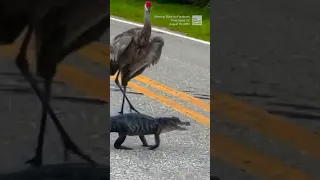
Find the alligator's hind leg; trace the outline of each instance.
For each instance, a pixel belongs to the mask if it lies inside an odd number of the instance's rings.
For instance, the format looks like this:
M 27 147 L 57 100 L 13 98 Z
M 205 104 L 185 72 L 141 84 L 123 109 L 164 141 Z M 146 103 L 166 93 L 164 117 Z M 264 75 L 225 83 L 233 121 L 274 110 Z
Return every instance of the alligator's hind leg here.
M 143 145 L 142 146 L 146 147 L 150 147 L 153 145 L 148 145 L 147 141 L 145 137 L 146 136 L 140 135 L 139 136 L 139 137 Z
M 125 134 L 123 134 L 119 133 L 119 137 L 117 139 L 114 144 L 114 147 L 117 149 L 131 150 L 133 149 L 128 147 L 122 146 L 122 144 L 125 140 L 127 135 Z

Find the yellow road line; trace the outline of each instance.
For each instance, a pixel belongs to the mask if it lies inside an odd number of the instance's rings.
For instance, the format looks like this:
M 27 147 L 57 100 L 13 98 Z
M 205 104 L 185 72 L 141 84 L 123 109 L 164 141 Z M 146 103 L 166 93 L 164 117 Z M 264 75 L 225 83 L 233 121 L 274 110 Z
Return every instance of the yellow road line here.
M 210 112 L 210 104 L 207 103 L 184 92 L 178 91 L 165 85 L 160 83 L 145 76 L 141 75 L 135 78 L 135 79 L 148 85 L 155 89 L 157 89 L 172 96 L 177 97 L 182 100 L 188 102 L 201 108 L 208 112 Z M 85 48 L 79 51 L 79 53 L 91 58 L 89 59 L 95 62 L 103 64 L 108 67 L 110 62 L 109 57 L 109 48 L 105 44 L 99 43 L 93 43 L 92 45 Z
M 234 145 L 234 142 L 228 138 L 220 134 L 213 134 L 210 139 L 215 141 L 210 144 L 218 144 L 217 149 L 211 151 L 212 155 L 217 156 L 224 159 L 228 159 L 229 156 L 233 157 L 232 163 L 259 175 L 270 177 L 274 177 L 273 179 L 277 180 L 277 178 L 273 176 L 278 172 L 282 173 L 282 177 L 287 177 L 289 178 L 281 178 L 284 179 L 296 180 L 298 176 L 302 180 L 307 179 L 306 176 L 301 173 L 297 170 L 286 166 L 275 160 L 269 160 L 273 158 L 265 156 L 261 153 L 259 156 L 261 160 L 255 162 L 255 166 L 260 167 L 265 167 L 269 170 L 263 172 L 260 170 L 255 168 L 251 165 L 247 163 L 243 163 L 243 156 L 245 156 L 247 161 L 253 161 L 257 157 L 250 154 L 259 154 L 254 150 L 248 148 L 244 148 L 238 144 Z M 71 83 L 72 87 L 82 90 L 90 95 L 94 96 L 99 97 L 104 100 L 108 98 L 108 94 L 110 86 L 104 79 L 98 79 L 95 77 L 91 76 L 80 70 L 76 68 L 64 65 L 60 65 L 58 69 L 58 78 L 66 82 Z M 166 105 L 175 107 L 180 112 L 187 116 L 194 118 L 199 118 L 207 122 L 209 122 L 208 118 L 201 115 L 163 96 L 157 94 L 148 89 L 131 82 L 127 85 L 134 90 L 142 93 L 154 99 L 161 101 Z M 291 178 L 290 174 L 294 174 L 296 177 Z M 96 81 L 96 83 L 92 84 L 92 81 Z M 91 88 L 93 87 L 103 87 L 101 88 Z M 230 153 L 230 149 L 235 151 Z M 89 86 L 88 84 L 92 85 L 94 86 Z M 96 78 L 96 80 L 91 79 Z M 102 84 L 104 84 L 108 85 L 106 86 Z
M 217 116 L 227 119 L 231 121 L 248 127 L 263 134 L 267 135 L 272 138 L 278 140 L 282 141 L 296 148 L 302 152 L 307 153 L 315 157 L 320 158 L 320 136 L 309 131 L 283 118 L 267 113 L 264 109 L 256 107 L 244 102 L 235 99 L 232 96 L 215 92 L 212 92 L 211 101 L 213 113 Z
M 101 99 L 102 100 L 106 102 L 110 101 L 110 84 L 109 80 L 96 77 L 89 74 L 83 72 L 77 68 L 70 66 L 62 64 L 58 68 L 57 72 L 57 76 L 56 74 L 57 79 L 64 82 L 69 85 L 89 94 Z
M 237 166 L 249 172 L 263 177 L 263 179 L 272 180 L 311 180 L 311 178 L 297 169 L 284 165 L 279 161 L 270 157 L 261 155 L 260 153 L 250 148 L 246 148 L 241 144 L 237 142 L 232 140 L 226 136 L 219 133 L 212 132 L 210 141 L 211 147 L 211 152 L 212 156 L 217 157 Z
M 140 92 L 149 97 L 156 100 L 161 102 L 165 105 L 168 106 L 173 109 L 197 121 L 206 125 L 210 126 L 210 119 L 205 116 L 202 115 L 195 111 L 189 109 L 177 103 L 172 100 L 161 95 L 155 93 L 147 88 L 143 87 L 131 82 L 129 82 L 128 85 L 130 88 L 138 92 Z M 116 78 L 113 76 L 109 78 L 114 80 Z
M 110 83 L 109 79 L 99 79 L 99 78 L 86 73 L 84 73 L 76 68 L 69 65 L 61 64 L 60 64 L 58 69 L 57 70 L 56 78 L 61 81 L 66 83 L 71 86 L 88 93 L 89 94 L 93 95 L 98 98 L 98 97 L 102 100 L 106 102 L 109 102 L 110 98 Z M 10 46 L 0 46 L 0 51 L 2 55 L 11 56 L 9 55 L 15 54 L 19 51 L 17 47 L 13 45 L 8 45 Z M 30 62 L 35 57 L 34 52 L 29 50 L 28 53 L 28 57 Z M 94 88 L 91 87 L 96 87 Z
M 87 46 L 79 50 L 78 53 L 87 57 L 93 62 L 102 64 L 106 66 L 107 67 L 109 67 L 110 62 L 109 53 L 109 47 L 108 49 L 106 45 L 106 48 L 102 49 L 99 45 L 99 43 L 93 43 L 89 46 Z
M 149 85 L 154 88 L 171 95 L 177 97 L 182 100 L 188 102 L 201 108 L 208 112 L 210 112 L 210 104 L 203 101 L 190 95 L 186 93 L 181 92 L 169 87 L 162 84 L 145 76 L 140 76 L 136 77 L 136 81 L 137 80 L 144 83 Z

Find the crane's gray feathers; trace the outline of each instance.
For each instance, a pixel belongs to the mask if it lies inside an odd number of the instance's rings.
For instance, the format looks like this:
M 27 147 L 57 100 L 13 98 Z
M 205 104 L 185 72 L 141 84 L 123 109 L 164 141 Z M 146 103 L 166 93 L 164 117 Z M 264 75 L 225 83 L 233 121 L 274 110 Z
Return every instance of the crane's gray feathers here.
M 150 52 L 149 53 L 146 58 L 146 59 L 150 59 L 151 64 L 154 65 L 158 63 L 162 53 L 162 49 L 164 45 L 164 39 L 161 37 L 157 36 L 153 38 L 151 42 L 152 43 Z M 149 64 L 150 65 L 146 67 L 148 67 L 151 65 Z
M 110 60 L 113 61 L 118 61 L 119 56 L 127 49 L 133 39 L 133 37 L 138 37 L 143 28 L 132 28 L 116 36 L 111 43 L 110 48 Z
M 143 68 L 150 67 L 150 65 L 154 65 L 158 63 L 160 59 L 162 51 L 162 49 L 164 45 L 164 41 L 162 37 L 157 36 L 153 38 L 152 38 L 150 42 L 149 51 L 145 58 L 137 63 L 133 64 L 129 67 L 129 73 L 130 71 L 129 77 L 130 77 L 136 73 L 138 71 Z
M 118 57 L 125 51 L 131 42 L 132 40 L 132 36 L 124 34 L 122 35 L 124 36 L 117 36 L 111 44 L 110 47 L 110 60 L 113 61 L 118 61 Z
M 139 35 L 139 34 L 142 30 L 144 28 L 137 27 L 139 28 L 133 28 L 126 31 L 116 36 L 115 39 L 121 36 L 132 36 Z
M 129 37 L 133 38 L 131 37 L 138 35 L 139 33 L 142 29 L 143 28 L 132 28 L 134 29 L 130 29 L 124 32 L 123 32 L 115 37 L 114 38 L 112 43 L 110 44 L 117 44 L 115 43 L 123 38 Z

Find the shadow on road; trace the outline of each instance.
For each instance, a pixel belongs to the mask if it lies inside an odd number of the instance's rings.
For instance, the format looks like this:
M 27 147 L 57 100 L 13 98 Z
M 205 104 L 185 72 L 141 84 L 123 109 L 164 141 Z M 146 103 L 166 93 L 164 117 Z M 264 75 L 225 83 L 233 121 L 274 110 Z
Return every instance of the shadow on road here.
M 129 94 L 142 95 L 143 95 L 143 93 L 133 92 L 127 90 L 127 92 L 125 93 Z M 110 91 L 119 92 L 120 92 L 119 88 L 117 87 L 113 87 L 115 88 L 110 88 Z M 128 87 L 127 89 L 129 89 Z
M 45 165 L 41 167 L 37 168 L 29 168 L 17 172 L 13 172 L 5 174 L 0 174 L 0 180 L 57 180 L 110 180 L 110 167 L 108 166 L 101 165 L 94 167 L 88 164 L 53 164 L 51 165 Z
M 193 92 L 195 91 L 186 90 L 185 91 L 181 91 L 183 92 L 192 94 L 195 98 L 197 98 L 205 100 L 210 100 L 210 95 L 206 94 L 201 94 Z
M 61 100 L 70 102 L 81 103 L 88 104 L 103 105 L 108 104 L 108 103 L 102 100 L 94 98 L 83 97 L 79 97 L 63 96 L 52 96 L 52 99 Z M 32 89 L 28 88 L 20 87 L 22 88 L 0 88 L 0 91 L 5 92 L 11 92 L 21 94 L 32 94 L 34 93 Z

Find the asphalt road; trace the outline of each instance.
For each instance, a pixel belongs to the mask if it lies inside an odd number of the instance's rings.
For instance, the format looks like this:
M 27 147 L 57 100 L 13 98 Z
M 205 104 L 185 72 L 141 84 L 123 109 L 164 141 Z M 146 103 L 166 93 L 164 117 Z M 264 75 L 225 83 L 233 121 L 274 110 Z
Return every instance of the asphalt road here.
M 209 46 L 188 40 L 160 33 L 153 33 L 153 36 L 160 36 L 164 38 L 165 44 L 161 58 L 157 65 L 146 70 L 142 76 L 135 78 L 129 86 L 128 97 L 136 108 L 141 112 L 153 116 L 177 116 L 186 121 L 192 122 L 189 130 L 184 132 L 172 132 L 161 135 L 161 145 L 157 150 L 151 151 L 140 146 L 139 137 L 128 137 L 124 144 L 135 149 L 131 151 L 117 150 L 113 148 L 113 144 L 118 134 L 112 134 L 110 145 L 111 179 L 119 180 L 122 179 L 146 179 L 150 180 L 157 179 L 188 179 L 192 180 L 209 179 L 210 173 L 210 145 L 209 112 L 210 114 L 209 99 L 210 88 L 209 79 L 210 68 L 209 56 Z M 122 97 L 111 77 L 111 82 L 110 86 L 111 90 L 110 98 L 111 116 L 119 113 Z M 112 38 L 119 33 L 134 27 L 134 26 L 114 21 L 111 20 L 111 26 L 110 37 Z M 151 136 L 147 138 L 150 144 L 154 144 L 154 138 Z M 195 96 L 196 101 L 191 102 L 191 96 Z M 128 113 L 129 109 L 127 105 L 124 110 Z M 200 101 L 203 103 L 196 103 Z
M 215 39 L 213 44 L 214 52 L 212 58 L 212 109 L 215 116 L 212 127 L 215 134 L 222 134 L 226 136 L 212 136 L 221 144 L 216 144 L 215 156 L 224 163 L 233 164 L 244 172 L 249 172 L 253 177 L 242 177 L 237 179 L 320 179 L 319 169 L 320 165 L 320 131 L 319 90 L 320 85 L 319 56 L 319 15 L 314 0 L 290 2 L 286 1 L 221 1 L 211 7 L 218 7 L 213 10 L 215 14 L 212 27 Z M 221 179 L 235 179 L 231 173 L 227 173 L 222 169 L 214 172 L 220 175 Z M 236 141 L 239 145 L 231 144 L 231 139 Z M 227 151 L 233 146 L 234 151 Z

